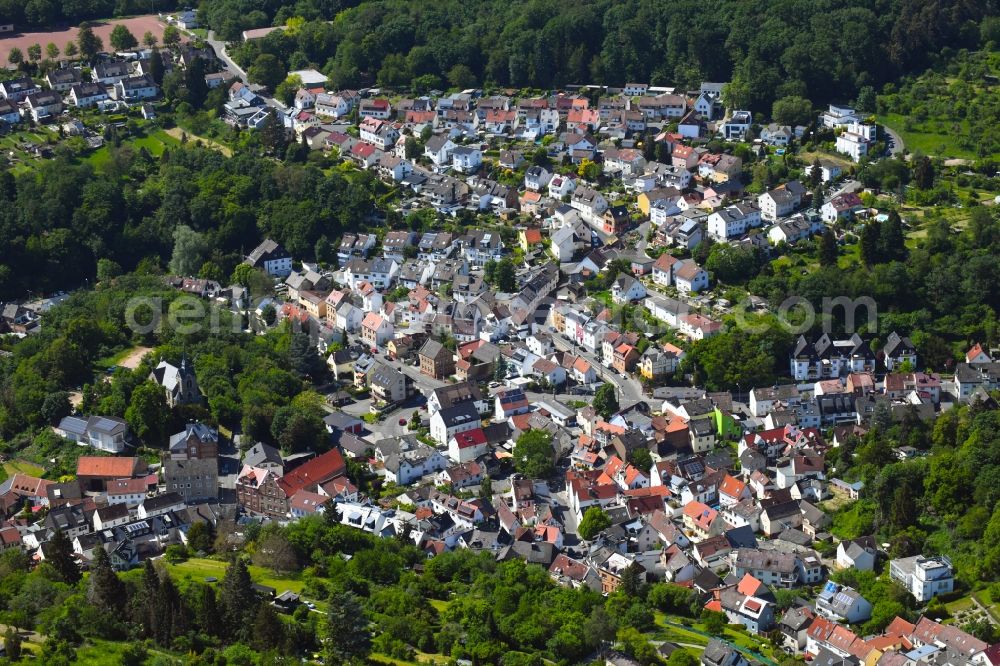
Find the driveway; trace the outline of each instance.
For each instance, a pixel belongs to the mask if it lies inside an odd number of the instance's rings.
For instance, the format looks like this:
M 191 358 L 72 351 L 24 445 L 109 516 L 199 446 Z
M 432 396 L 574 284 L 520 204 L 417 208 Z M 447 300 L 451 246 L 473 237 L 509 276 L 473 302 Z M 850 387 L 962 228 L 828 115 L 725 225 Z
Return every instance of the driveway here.
M 894 157 L 901 154 L 905 151 L 905 145 L 901 136 L 896 132 L 883 124 L 883 128 L 887 136 L 886 141 L 888 150 L 890 156 Z

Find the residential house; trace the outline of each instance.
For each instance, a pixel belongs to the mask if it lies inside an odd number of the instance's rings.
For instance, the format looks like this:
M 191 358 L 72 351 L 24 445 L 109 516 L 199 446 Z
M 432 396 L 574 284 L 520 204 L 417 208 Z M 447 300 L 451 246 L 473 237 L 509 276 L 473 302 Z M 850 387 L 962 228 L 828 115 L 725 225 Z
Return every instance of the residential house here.
M 59 115 L 63 110 L 63 102 L 62 98 L 58 93 L 48 90 L 44 90 L 39 92 L 28 95 L 25 102 L 27 110 L 34 122 L 39 123 L 46 121 L 55 116 Z
M 261 269 L 269 275 L 277 277 L 287 277 L 292 271 L 292 256 L 278 243 L 270 239 L 265 239 L 246 257 L 246 262 L 253 267 Z
M 926 603 L 933 597 L 943 594 L 947 594 L 953 591 L 955 581 L 951 562 L 946 556 L 926 557 L 919 555 L 910 557 L 890 560 L 890 578 L 901 585 L 905 589 L 920 603 Z
M 761 212 L 758 208 L 742 204 L 736 204 L 715 212 L 710 215 L 707 222 L 708 232 L 711 237 L 718 241 L 725 241 L 745 234 L 752 228 L 760 226 L 761 222 Z
M 608 207 L 608 203 L 602 194 L 593 188 L 584 186 L 578 188 L 573 191 L 570 204 L 573 208 L 579 211 L 582 218 L 589 223 L 596 226 L 603 226 L 603 216 Z
M 478 147 L 470 146 L 458 146 L 452 150 L 451 154 L 452 162 L 452 168 L 461 173 L 472 173 L 478 170 L 482 163 L 482 152 Z
M 115 99 L 131 103 L 154 98 L 159 95 L 159 88 L 151 76 L 147 75 L 126 78 L 115 83 L 114 90 Z
M 421 374 L 427 375 L 436 379 L 445 379 L 455 373 L 454 353 L 436 340 L 428 339 L 418 353 Z
M 361 326 L 361 334 L 362 340 L 372 348 L 380 348 L 394 336 L 394 328 L 391 322 L 386 318 L 374 312 L 368 312 L 362 321 Z
M 831 620 L 851 624 L 857 624 L 865 622 L 871 618 L 872 604 L 852 588 L 828 580 L 817 597 L 815 607 L 817 613 Z
M 456 434 L 480 428 L 481 423 L 478 411 L 472 401 L 466 401 L 447 408 L 443 408 L 433 413 L 430 420 L 430 433 L 432 438 L 443 446 L 447 446 L 450 441 Z
M 397 404 L 405 400 L 409 394 L 410 378 L 400 371 L 386 364 L 377 363 L 368 376 L 368 384 L 377 405 L 381 406 Z
M 842 219 L 849 219 L 856 213 L 863 210 L 864 206 L 861 200 L 857 194 L 851 192 L 837 195 L 821 207 L 822 218 L 824 222 L 834 223 Z
M 175 492 L 186 501 L 217 498 L 219 485 L 218 480 L 219 463 L 218 458 L 218 430 L 201 423 L 190 423 L 181 431 L 170 437 L 168 454 L 164 456 L 162 465 L 165 488 L 171 492 Z
M 80 444 L 111 453 L 120 453 L 124 450 L 128 436 L 128 424 L 123 420 L 115 417 L 93 416 L 85 419 L 73 416 L 67 416 L 62 419 L 54 429 L 57 434 Z
M 646 292 L 645 288 L 640 281 L 630 275 L 622 274 L 617 277 L 612 285 L 611 294 L 613 302 L 620 304 L 635 302 L 646 297 Z
M 890 334 L 883 348 L 883 360 L 887 369 L 892 371 L 906 364 L 913 368 L 917 365 L 917 352 L 915 346 L 909 338 L 904 336 L 900 336 L 895 330 Z

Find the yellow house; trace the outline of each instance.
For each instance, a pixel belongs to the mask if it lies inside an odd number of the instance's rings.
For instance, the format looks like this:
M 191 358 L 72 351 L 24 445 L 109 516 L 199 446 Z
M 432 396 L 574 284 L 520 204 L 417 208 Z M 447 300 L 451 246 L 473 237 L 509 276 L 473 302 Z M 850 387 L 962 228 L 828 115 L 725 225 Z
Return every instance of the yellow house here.
M 680 194 L 674 187 L 661 187 L 645 192 L 640 193 L 637 199 L 637 204 L 639 209 L 643 215 L 648 217 L 650 213 L 650 207 L 656 201 L 675 194 Z
M 527 254 L 533 246 L 542 244 L 543 240 L 541 230 L 536 227 L 530 227 L 519 230 L 518 234 L 519 244 L 522 249 Z

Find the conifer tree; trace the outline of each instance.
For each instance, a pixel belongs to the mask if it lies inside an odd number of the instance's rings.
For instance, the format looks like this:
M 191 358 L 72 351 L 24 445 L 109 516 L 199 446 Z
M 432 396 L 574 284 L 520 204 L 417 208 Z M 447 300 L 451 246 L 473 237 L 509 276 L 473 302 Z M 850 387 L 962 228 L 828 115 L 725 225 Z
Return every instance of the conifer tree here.
M 57 529 L 53 537 L 48 543 L 46 550 L 46 559 L 54 568 L 60 581 L 74 586 L 81 578 L 81 573 L 74 556 L 71 542 L 62 530 Z

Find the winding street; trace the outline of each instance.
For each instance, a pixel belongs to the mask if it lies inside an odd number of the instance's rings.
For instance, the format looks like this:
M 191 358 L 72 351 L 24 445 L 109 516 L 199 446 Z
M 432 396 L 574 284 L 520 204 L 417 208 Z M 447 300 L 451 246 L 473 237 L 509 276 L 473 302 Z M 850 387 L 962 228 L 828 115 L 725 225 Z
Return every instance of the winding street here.
M 217 58 L 225 64 L 228 70 L 236 74 L 240 81 L 246 85 L 250 85 L 247 73 L 229 56 L 226 50 L 226 43 L 216 38 L 214 31 L 209 30 L 205 42 L 212 48 L 215 53 Z M 284 111 L 288 108 L 277 100 L 271 97 L 260 95 L 265 101 L 267 105 L 280 111 Z

